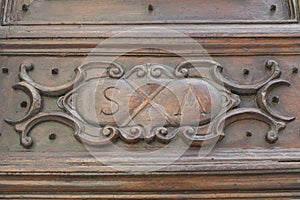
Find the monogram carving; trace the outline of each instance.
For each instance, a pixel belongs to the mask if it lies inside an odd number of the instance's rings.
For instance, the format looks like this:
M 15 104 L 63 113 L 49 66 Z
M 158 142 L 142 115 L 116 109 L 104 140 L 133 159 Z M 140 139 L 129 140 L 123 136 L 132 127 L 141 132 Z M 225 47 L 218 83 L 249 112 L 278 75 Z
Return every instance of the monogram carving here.
M 119 139 L 127 143 L 150 142 L 156 141 L 165 144 L 180 138 L 194 146 L 202 146 L 206 142 L 220 141 L 225 136 L 224 128 L 233 122 L 245 119 L 251 119 L 264 122 L 269 125 L 270 129 L 266 134 L 266 142 L 275 143 L 278 139 L 278 132 L 285 127 L 286 123 L 295 117 L 287 117 L 275 112 L 268 104 L 267 99 L 270 90 L 279 85 L 291 85 L 288 81 L 279 78 L 281 73 L 277 62 L 272 60 L 266 62 L 266 70 L 270 71 L 270 75 L 261 81 L 250 85 L 238 85 L 222 75 L 223 68 L 219 63 L 209 60 L 192 60 L 183 62 L 174 68 L 160 64 L 148 63 L 132 67 L 127 71 L 117 63 L 103 62 L 95 62 L 83 64 L 75 69 L 76 77 L 74 81 L 58 87 L 49 87 L 38 84 L 29 76 L 27 72 L 34 69 L 31 63 L 21 63 L 19 76 L 21 81 L 13 86 L 14 89 L 20 89 L 27 93 L 31 99 L 30 109 L 24 117 L 18 120 L 6 119 L 7 123 L 14 124 L 16 131 L 20 132 L 21 144 L 28 149 L 34 142 L 30 135 L 30 131 L 36 124 L 46 121 L 57 121 L 73 128 L 75 137 L 81 142 L 91 145 L 103 145 Z M 57 103 L 61 111 L 41 111 L 43 104 L 42 95 L 58 97 Z M 240 108 L 240 95 L 252 95 L 256 94 L 257 107 L 249 108 Z

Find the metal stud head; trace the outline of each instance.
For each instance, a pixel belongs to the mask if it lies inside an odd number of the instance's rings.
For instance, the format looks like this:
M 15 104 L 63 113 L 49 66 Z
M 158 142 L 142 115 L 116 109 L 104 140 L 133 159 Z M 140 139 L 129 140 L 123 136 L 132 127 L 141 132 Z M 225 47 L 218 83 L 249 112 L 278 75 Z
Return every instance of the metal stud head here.
M 150 11 L 150 12 L 154 10 L 154 8 L 152 4 L 149 4 L 148 7 L 148 11 Z
M 29 9 L 29 4 L 23 4 L 22 7 L 22 11 L 27 12 Z
M 251 137 L 252 136 L 252 132 L 248 130 L 247 132 L 246 130 L 246 135 L 247 137 Z
M 20 104 L 20 105 L 22 108 L 26 108 L 27 106 L 27 102 L 26 101 L 22 101 Z
M 297 74 L 298 72 L 298 68 L 294 67 L 292 70 L 292 72 L 293 74 Z
M 5 67 L 2 68 L 2 73 L 5 74 L 7 74 L 9 71 L 9 69 Z
M 51 72 L 53 76 L 54 75 L 57 75 L 59 73 L 59 69 L 57 68 L 52 68 Z
M 277 104 L 277 102 L 278 104 L 280 100 L 278 96 L 274 96 L 272 99 L 272 102 Z
M 49 136 L 49 140 L 55 140 L 56 138 L 56 134 L 54 133 L 50 133 Z
M 249 69 L 243 69 L 243 74 L 245 75 L 249 75 L 250 71 Z
M 274 4 L 270 6 L 270 11 L 275 12 L 277 8 L 278 7 Z

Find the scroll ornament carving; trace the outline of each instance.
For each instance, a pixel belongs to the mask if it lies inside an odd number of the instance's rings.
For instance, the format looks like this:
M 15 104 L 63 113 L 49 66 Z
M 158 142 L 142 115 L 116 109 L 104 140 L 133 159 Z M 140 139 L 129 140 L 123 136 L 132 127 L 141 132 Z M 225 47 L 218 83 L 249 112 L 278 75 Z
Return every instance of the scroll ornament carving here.
M 29 133 L 33 127 L 42 122 L 49 121 L 57 121 L 73 128 L 75 137 L 81 142 L 91 145 L 102 145 L 119 140 L 129 143 L 135 143 L 143 141 L 149 143 L 155 141 L 166 144 L 180 137 L 194 146 L 201 146 L 206 142 L 220 141 L 225 135 L 224 128 L 233 122 L 245 119 L 249 119 L 261 121 L 269 125 L 270 130 L 264 134 L 268 143 L 275 143 L 279 137 L 278 132 L 285 127 L 286 123 L 295 117 L 287 117 L 275 112 L 268 104 L 268 95 L 271 90 L 279 85 L 290 86 L 289 82 L 280 78 L 281 71 L 276 61 L 270 60 L 266 62 L 266 70 L 271 71 L 270 76 L 259 82 L 251 85 L 240 85 L 222 76 L 223 68 L 219 63 L 209 60 L 189 60 L 181 63 L 175 68 L 159 64 L 151 63 L 135 66 L 126 71 L 118 63 L 100 62 L 94 62 L 81 65 L 75 69 L 76 78 L 70 83 L 55 87 L 49 87 L 37 83 L 28 75 L 28 71 L 35 70 L 32 63 L 21 63 L 19 76 L 20 82 L 13 85 L 14 89 L 23 90 L 31 99 L 29 112 L 22 118 L 17 120 L 6 119 L 7 123 L 14 125 L 15 129 L 20 135 L 20 142 L 26 148 L 32 147 L 33 140 Z M 41 111 L 43 106 L 42 95 L 58 97 L 57 103 L 61 111 Z M 257 108 L 239 108 L 240 100 L 239 95 L 255 95 L 256 95 Z M 160 122 L 152 122 L 142 117 L 145 110 L 156 113 Z M 92 98 L 95 114 L 92 118 L 89 113 L 90 109 L 85 105 L 93 105 L 89 101 L 91 92 L 96 96 Z M 197 113 L 190 114 L 190 105 L 196 105 Z

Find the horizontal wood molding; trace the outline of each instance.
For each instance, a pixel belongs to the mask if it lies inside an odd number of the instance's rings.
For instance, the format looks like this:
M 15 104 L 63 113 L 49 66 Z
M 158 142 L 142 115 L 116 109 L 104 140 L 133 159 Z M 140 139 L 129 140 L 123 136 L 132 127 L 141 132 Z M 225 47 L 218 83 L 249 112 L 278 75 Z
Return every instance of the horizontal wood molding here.
M 87 25 L 65 26 L 58 25 L 48 26 L 12 26 L 8 27 L 4 26 L 0 26 L 0 39 L 16 39 L 20 38 L 25 39 L 54 38 L 106 38 L 111 37 L 123 31 L 131 31 L 137 28 L 161 27 L 167 29 L 178 31 L 190 37 L 195 38 L 199 37 L 201 38 L 205 37 L 212 38 L 212 37 L 219 38 L 229 37 L 238 38 L 252 37 L 255 38 L 268 37 L 272 38 L 281 37 L 287 38 L 300 36 L 300 28 L 298 24 L 264 24 L 258 25 L 250 24 L 246 25 L 236 24 L 229 25 L 214 24 L 210 25 L 163 25 L 159 26 L 147 25 L 111 25 L 91 26 Z
M 298 55 L 300 52 L 300 37 L 286 38 L 227 38 L 192 38 L 194 42 L 198 42 L 208 53 L 198 52 L 192 52 L 190 48 L 181 44 L 181 38 L 161 38 L 168 42 L 163 47 L 175 48 L 183 54 L 181 55 L 199 56 L 208 54 L 218 56 L 226 55 L 230 56 L 247 55 Z M 65 56 L 109 56 L 118 55 L 126 50 L 130 47 L 125 44 L 121 44 L 117 43 L 113 44 L 105 44 L 101 45 L 107 38 L 91 39 L 93 38 L 85 39 L 74 38 L 72 39 L 43 39 L 35 40 L 31 39 L 23 40 L 12 39 L 8 40 L 0 40 L 0 55 L 42 55 Z M 157 49 L 137 49 L 131 52 L 127 52 L 129 56 L 164 56 L 169 57 L 173 55 L 169 52 Z M 125 40 L 133 44 L 138 44 L 138 42 L 143 40 L 146 38 L 133 39 L 135 38 L 126 38 L 122 40 Z M 157 46 L 161 44 L 160 39 L 158 38 L 146 39 L 151 41 L 153 46 Z
M 278 148 L 271 151 L 264 149 L 233 149 L 229 151 L 225 149 L 219 149 L 212 152 L 208 157 L 198 160 L 193 153 L 183 157 L 171 165 L 156 172 L 134 174 L 115 171 L 111 168 L 104 166 L 87 153 L 50 153 L 16 152 L 1 153 L 1 157 L 4 162 L 0 167 L 0 198 L 19 198 L 40 199 L 48 197 L 74 199 L 81 198 L 132 199 L 147 198 L 152 199 L 161 198 L 176 199 L 187 198 L 191 199 L 220 198 L 273 198 L 287 198 L 299 196 L 299 188 L 300 166 L 298 159 L 300 154 L 299 149 L 283 149 Z M 135 165 L 142 165 L 146 162 L 142 157 Z M 156 158 L 157 164 L 163 162 L 163 158 Z M 268 160 L 262 159 L 265 155 L 269 156 Z M 282 159 L 284 154 L 286 158 Z

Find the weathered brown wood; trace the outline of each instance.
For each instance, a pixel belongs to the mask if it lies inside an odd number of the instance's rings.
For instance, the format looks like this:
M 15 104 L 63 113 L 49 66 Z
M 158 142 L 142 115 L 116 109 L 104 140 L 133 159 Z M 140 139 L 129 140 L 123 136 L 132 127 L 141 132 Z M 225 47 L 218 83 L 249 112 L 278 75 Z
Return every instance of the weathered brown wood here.
M 88 2 L 84 1 L 48 1 L 20 0 L 16 1 L 12 0 L 6 0 L 4 25 L 14 25 L 69 24 L 146 24 L 184 23 L 188 24 L 193 23 L 233 23 L 242 22 L 251 23 L 255 22 L 262 23 L 283 23 L 296 22 L 295 14 L 296 6 L 294 1 L 286 0 L 272 0 L 264 1 L 256 0 L 243 2 L 239 0 L 213 1 L 204 0 L 200 1 L 191 0 L 179 1 L 140 1 L 128 0 L 124 1 L 116 0 L 110 2 L 104 1 L 88 0 Z M 67 8 L 70 12 L 64 12 Z
M 290 155 L 290 159 L 299 157 L 298 149 L 279 149 L 270 154 L 268 150 L 250 150 L 236 149 L 232 154 L 223 149 L 218 152 L 212 152 L 212 156 L 216 157 L 214 161 L 209 157 L 197 162 L 191 155 L 183 158 L 169 167 L 159 172 L 155 172 L 147 174 L 131 174 L 115 173 L 99 163 L 96 167 L 93 160 L 87 153 L 81 153 L 74 155 L 67 153 L 15 153 L 11 154 L 17 159 L 11 163 L 7 162 L 7 166 L 1 168 L 0 188 L 1 194 L 1 198 L 20 198 L 23 193 L 24 197 L 33 198 L 41 198 L 50 195 L 57 198 L 101 198 L 140 198 L 145 197 L 150 198 L 169 198 L 173 199 L 180 198 L 210 198 L 217 197 L 216 192 L 220 198 L 272 198 L 293 197 L 298 195 L 299 165 L 294 162 L 282 162 L 266 161 L 253 162 L 254 158 L 250 156 L 245 160 L 245 155 L 249 155 L 254 153 L 263 159 L 266 154 L 273 160 L 280 159 L 280 155 L 288 153 Z M 5 160 L 10 160 L 11 153 L 0 155 Z M 230 159 L 232 169 L 228 168 L 229 165 L 222 158 Z M 268 166 L 268 170 L 259 171 L 264 165 Z M 187 168 L 188 159 L 194 164 Z M 32 163 L 33 159 L 37 159 L 33 168 Z M 66 159 L 68 160 L 67 165 L 61 162 Z M 237 155 L 235 162 L 232 156 L 233 154 Z M 248 158 L 252 160 L 250 166 Z M 39 195 L 33 194 L 39 191 Z M 143 179 L 147 179 L 147 181 L 140 181 Z
M 71 38 L 66 38 L 62 40 L 44 39 L 39 39 L 32 42 L 32 40 L 20 40 L 16 39 L 4 40 L 0 40 L 1 55 L 37 55 L 76 56 L 99 55 L 103 55 L 112 56 L 117 55 L 122 51 L 127 48 L 126 44 L 122 44 L 115 42 L 115 44 L 108 44 L 102 47 L 97 45 L 106 40 L 108 38 L 91 38 L 85 39 Z M 257 56 L 262 55 L 295 55 L 299 54 L 299 49 L 300 35 L 294 34 L 292 39 L 290 39 L 291 35 L 286 35 L 282 37 L 269 38 L 259 37 L 248 38 L 248 35 L 243 38 L 221 38 L 217 37 L 209 38 L 203 38 L 195 37 L 194 40 L 200 43 L 205 50 L 212 56 L 217 56 L 230 55 L 234 56 L 249 55 Z M 194 56 L 200 56 L 205 53 L 200 51 L 191 53 L 189 46 L 180 45 L 180 39 L 172 38 L 164 38 L 165 47 L 178 48 L 185 55 L 189 57 Z M 127 54 L 129 55 L 136 55 L 168 57 L 172 53 L 161 50 L 150 51 L 146 49 L 138 49 Z M 131 43 L 137 44 L 144 39 L 140 38 L 128 38 L 127 41 Z M 150 40 L 153 45 L 160 44 L 159 40 L 155 39 Z M 98 48 L 93 50 L 96 46 Z
M 299 152 L 300 138 L 299 82 L 300 45 L 299 0 L 256 0 L 196 1 L 192 0 L 176 1 L 120 1 L 72 0 L 65 1 L 51 0 L 0 0 L 1 9 L 0 44 L 0 199 L 100 199 L 264 199 L 294 199 L 300 196 L 300 177 Z M 203 157 L 200 150 L 212 142 L 214 144 Z M 89 86 L 98 81 L 95 99 Z M 79 103 L 73 104 L 72 94 L 79 96 Z M 194 111 L 181 105 L 194 105 L 198 103 Z M 193 145 L 178 154 L 178 148 Z M 225 105 L 221 96 L 233 103 Z M 95 118 L 90 116 L 94 109 L 98 112 Z M 163 149 L 159 154 L 145 154 Z M 97 104 L 96 108 L 91 107 L 93 99 Z M 115 152 L 112 145 L 123 150 Z M 138 126 L 132 126 L 131 121 L 135 121 Z M 93 126 L 100 122 L 100 126 Z

